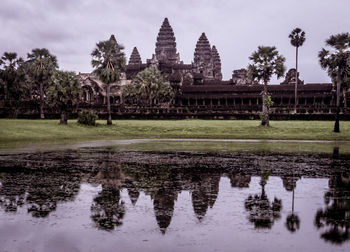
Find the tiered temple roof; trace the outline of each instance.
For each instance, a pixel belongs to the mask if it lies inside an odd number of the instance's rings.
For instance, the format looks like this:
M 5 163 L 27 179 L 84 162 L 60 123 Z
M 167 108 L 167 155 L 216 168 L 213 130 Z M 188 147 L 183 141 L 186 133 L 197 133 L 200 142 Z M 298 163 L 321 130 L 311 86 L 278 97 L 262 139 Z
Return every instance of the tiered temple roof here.
M 179 54 L 177 54 L 176 43 L 176 41 L 172 27 L 171 27 L 167 18 L 165 18 L 161 27 L 158 34 L 157 39 L 155 51 L 156 55 L 156 59 L 159 61 L 163 61 L 168 62 L 173 64 L 178 63 L 179 63 Z
M 203 32 L 200 37 L 196 44 L 196 46 L 194 54 L 194 64 L 200 67 L 204 67 L 211 64 L 212 52 L 210 44 L 204 32 Z
M 213 74 L 215 79 L 220 80 L 222 80 L 221 65 L 221 61 L 220 56 L 215 46 L 216 45 L 213 45 L 212 50 L 212 54 L 213 68 L 214 72 Z
M 138 65 L 142 64 L 142 61 L 139 53 L 136 47 L 134 47 L 131 55 L 129 61 L 129 65 Z

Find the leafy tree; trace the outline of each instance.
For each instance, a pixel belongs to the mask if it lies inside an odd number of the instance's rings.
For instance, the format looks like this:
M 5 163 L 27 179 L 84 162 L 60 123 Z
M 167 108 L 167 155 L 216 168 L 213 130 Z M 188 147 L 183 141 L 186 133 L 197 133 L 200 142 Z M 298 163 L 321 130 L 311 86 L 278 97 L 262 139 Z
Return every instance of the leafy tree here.
M 54 76 L 52 85 L 48 88 L 47 92 L 47 96 L 48 100 L 52 106 L 56 107 L 60 110 L 61 116 L 60 120 L 60 124 L 67 124 L 67 111 L 71 109 L 75 105 L 79 103 L 82 93 L 82 89 L 78 79 L 74 72 L 57 71 Z
M 277 74 L 277 78 L 283 77 L 285 70 L 285 65 L 284 67 L 285 57 L 281 56 L 275 47 L 263 46 L 259 46 L 257 51 L 253 52 L 249 58 L 252 62 L 248 67 L 248 74 L 249 78 L 253 81 L 261 82 L 262 81 L 264 85 L 264 89 L 262 93 L 263 107 L 263 118 L 261 124 L 265 126 L 269 126 L 269 117 L 267 103 L 268 96 L 267 89 L 267 85 L 271 78 L 273 74 Z
M 321 236 L 325 241 L 330 242 L 334 244 L 342 244 L 350 240 L 350 199 L 350 184 L 349 180 L 350 174 L 347 172 L 337 172 L 336 174 L 332 175 L 329 181 L 329 191 L 325 193 L 324 197 L 325 207 L 317 210 L 314 220 L 314 224 L 316 228 L 322 231 Z
M 147 106 L 152 107 L 161 104 L 168 103 L 174 98 L 174 93 L 169 83 L 164 80 L 161 75 L 160 71 L 154 67 L 150 67 L 138 73 L 131 83 L 124 86 L 122 95 L 123 97 L 123 101 L 128 104 L 137 104 L 143 106 Z
M 52 83 L 52 77 L 58 67 L 56 56 L 50 54 L 49 50 L 44 48 L 40 49 L 36 48 L 38 49 L 33 49 L 31 53 L 28 53 L 27 59 L 28 67 L 28 72 L 30 76 L 35 84 L 36 88 L 39 89 L 40 101 L 40 118 L 44 120 L 44 102 L 46 90 L 48 86 Z
M 290 33 L 289 38 L 292 40 L 290 41 L 293 46 L 296 47 L 296 66 L 295 81 L 296 79 L 295 86 L 295 105 L 294 103 L 295 108 L 295 112 L 296 112 L 297 102 L 298 102 L 297 95 L 298 75 L 298 48 L 303 45 L 303 44 L 305 41 L 305 32 L 303 31 L 299 28 L 296 28 Z
M 0 82 L 1 88 L 3 92 L 5 102 L 9 102 L 11 113 L 12 111 L 12 117 L 15 118 L 17 117 L 18 109 L 24 99 L 29 97 L 30 89 L 28 80 L 25 69 L 24 63 L 22 58 L 17 58 L 17 54 L 13 52 L 5 52 L 1 58 L 0 63 L 1 68 L 0 71 Z
M 336 80 L 337 91 L 336 92 L 336 108 L 337 106 L 335 124 L 334 128 L 334 132 L 340 132 L 339 125 L 340 100 L 340 92 L 342 84 L 344 81 L 344 76 L 347 70 L 349 61 L 350 53 L 350 35 L 347 33 L 343 33 L 339 34 L 330 36 L 330 38 L 326 40 L 326 46 L 332 47 L 332 51 L 322 48 L 318 55 L 320 64 L 323 69 L 327 70 L 331 78 L 335 71 L 337 75 Z
M 265 192 L 265 186 L 267 182 L 269 174 L 267 173 L 262 174 L 260 183 L 261 187 L 261 194 L 249 195 L 245 202 L 245 208 L 249 213 L 249 221 L 253 223 L 255 228 L 262 229 L 266 228 L 270 229 L 276 220 L 277 220 L 281 217 L 280 212 L 282 208 L 282 201 L 275 197 L 273 202 L 270 202 Z
M 110 84 L 116 82 L 120 80 L 121 73 L 125 71 L 125 67 L 126 61 L 125 55 L 123 51 L 124 47 L 118 44 L 113 34 L 109 40 L 103 41 L 96 44 L 96 47 L 91 54 L 92 58 L 93 58 L 91 62 L 94 69 L 94 72 L 101 81 L 106 85 L 107 107 L 108 117 L 107 121 L 107 125 L 111 125 L 112 123 L 110 103 Z

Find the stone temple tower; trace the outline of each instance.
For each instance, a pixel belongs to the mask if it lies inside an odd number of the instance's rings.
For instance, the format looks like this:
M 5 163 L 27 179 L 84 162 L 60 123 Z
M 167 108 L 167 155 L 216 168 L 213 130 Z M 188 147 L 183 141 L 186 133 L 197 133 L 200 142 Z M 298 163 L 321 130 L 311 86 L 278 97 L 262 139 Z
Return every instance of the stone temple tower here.
M 134 47 L 130 57 L 129 59 L 129 63 L 127 64 L 132 65 L 138 65 L 142 64 L 142 61 L 139 53 L 136 47 Z
M 180 58 L 176 48 L 176 41 L 172 27 L 171 27 L 167 18 L 165 18 L 160 29 L 158 34 L 157 39 L 154 58 L 159 62 L 163 62 L 171 64 L 176 64 L 180 63 Z
M 212 47 L 212 53 L 213 71 L 213 75 L 214 79 L 218 80 L 222 80 L 221 66 L 221 61 L 220 56 L 214 44 Z
M 205 79 L 215 79 L 220 80 L 222 79 L 221 68 L 221 62 L 220 57 L 217 50 L 215 46 L 211 47 L 209 42 L 205 34 L 206 33 L 202 33 L 198 41 L 197 42 L 194 54 L 194 61 L 193 63 L 195 68 L 195 72 L 202 74 Z

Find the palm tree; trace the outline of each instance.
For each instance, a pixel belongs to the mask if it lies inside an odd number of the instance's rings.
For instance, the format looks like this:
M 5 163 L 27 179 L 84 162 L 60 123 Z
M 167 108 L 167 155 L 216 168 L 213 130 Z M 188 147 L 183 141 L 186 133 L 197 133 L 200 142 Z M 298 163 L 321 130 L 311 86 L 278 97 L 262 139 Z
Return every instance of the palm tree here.
M 264 85 L 264 89 L 262 93 L 263 107 L 263 118 L 261 124 L 265 126 L 269 126 L 269 116 L 268 112 L 269 104 L 271 100 L 268 97 L 267 89 L 267 85 L 271 78 L 273 74 L 277 74 L 277 78 L 283 77 L 285 70 L 285 65 L 284 67 L 285 58 L 277 51 L 276 47 L 263 46 L 259 46 L 257 51 L 253 52 L 249 58 L 252 62 L 248 67 L 248 74 L 249 78 L 253 81 L 261 82 L 262 81 Z
M 332 47 L 332 51 L 327 50 L 323 48 L 318 55 L 320 64 L 322 68 L 328 71 L 328 75 L 332 78 L 333 73 L 336 72 L 336 88 L 337 86 L 336 95 L 336 116 L 335 121 L 334 132 L 340 132 L 339 125 L 340 100 L 340 95 L 341 85 L 344 80 L 343 76 L 344 76 L 348 66 L 348 62 L 350 55 L 350 37 L 349 33 L 343 33 L 339 34 L 330 36 L 330 38 L 326 40 L 326 46 Z
M 298 76 L 298 48 L 303 45 L 303 44 L 305 41 L 305 32 L 303 31 L 299 28 L 296 28 L 290 33 L 289 38 L 292 40 L 290 41 L 293 46 L 296 47 L 296 64 L 295 83 L 295 99 L 294 110 L 296 114 L 297 102 L 298 102 L 297 95 Z
M 125 67 L 126 61 L 124 52 L 121 51 L 125 48 L 123 46 L 118 44 L 114 36 L 115 35 L 111 35 L 110 40 L 102 41 L 96 44 L 96 47 L 91 54 L 92 58 L 93 58 L 91 62 L 94 69 L 94 72 L 101 81 L 106 85 L 107 107 L 108 117 L 107 121 L 107 125 L 111 125 L 112 123 L 110 103 L 110 84 L 116 82 L 120 80 L 121 73 L 125 71 Z
M 40 118 L 44 120 L 44 110 L 43 112 L 45 94 L 47 86 L 51 84 L 53 75 L 58 67 L 56 56 L 50 54 L 49 50 L 44 48 L 40 49 L 32 49 L 32 53 L 28 53 L 27 59 L 28 58 L 27 62 L 29 67 L 29 73 L 31 76 L 37 87 L 39 87 L 40 99 Z

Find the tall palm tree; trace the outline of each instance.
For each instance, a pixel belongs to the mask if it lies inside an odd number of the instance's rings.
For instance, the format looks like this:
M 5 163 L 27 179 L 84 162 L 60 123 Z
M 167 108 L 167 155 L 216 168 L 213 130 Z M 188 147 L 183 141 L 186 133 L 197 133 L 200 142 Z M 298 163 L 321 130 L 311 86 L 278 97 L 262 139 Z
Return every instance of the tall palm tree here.
M 123 51 L 124 47 L 118 44 L 114 36 L 115 35 L 111 35 L 110 40 L 102 41 L 96 44 L 96 48 L 91 52 L 92 60 L 91 62 L 94 69 L 94 72 L 101 81 L 106 85 L 107 107 L 108 117 L 107 121 L 107 125 L 111 125 L 112 123 L 110 101 L 110 84 L 116 82 L 120 80 L 121 73 L 125 71 L 126 60 L 125 55 Z
M 28 67 L 32 78 L 36 85 L 39 89 L 40 97 L 40 118 L 44 120 L 44 110 L 43 112 L 44 104 L 45 94 L 47 86 L 51 83 L 53 75 L 58 67 L 57 60 L 56 56 L 50 54 L 49 50 L 45 48 L 40 49 L 39 48 L 33 49 L 31 53 L 28 53 L 27 59 Z
M 285 65 L 284 67 L 285 58 L 277 51 L 276 47 L 264 46 L 259 46 L 257 51 L 253 52 L 249 58 L 252 62 L 248 67 L 248 74 L 249 78 L 253 81 L 261 82 L 262 81 L 264 85 L 264 89 L 262 93 L 263 107 L 263 118 L 261 124 L 265 126 L 269 126 L 269 116 L 268 111 L 269 105 L 267 104 L 270 99 L 268 99 L 267 85 L 271 78 L 273 74 L 277 74 L 277 78 L 283 77 L 285 70 Z
M 340 100 L 340 95 L 341 85 L 344 80 L 343 77 L 348 67 L 348 62 L 350 55 L 350 37 L 349 33 L 343 33 L 339 34 L 330 36 L 330 38 L 326 40 L 326 46 L 331 47 L 331 51 L 326 49 L 322 48 L 318 55 L 320 64 L 323 69 L 327 70 L 328 74 L 332 77 L 332 73 L 336 72 L 337 76 L 336 81 L 336 88 L 337 86 L 336 95 L 336 116 L 335 121 L 334 132 L 340 132 L 339 125 Z
M 303 31 L 299 28 L 296 28 L 290 33 L 289 38 L 292 40 L 290 41 L 293 46 L 296 47 L 296 64 L 295 83 L 295 99 L 294 110 L 296 114 L 297 102 L 298 102 L 297 95 L 298 76 L 298 48 L 303 45 L 303 44 L 305 41 L 305 32 Z

